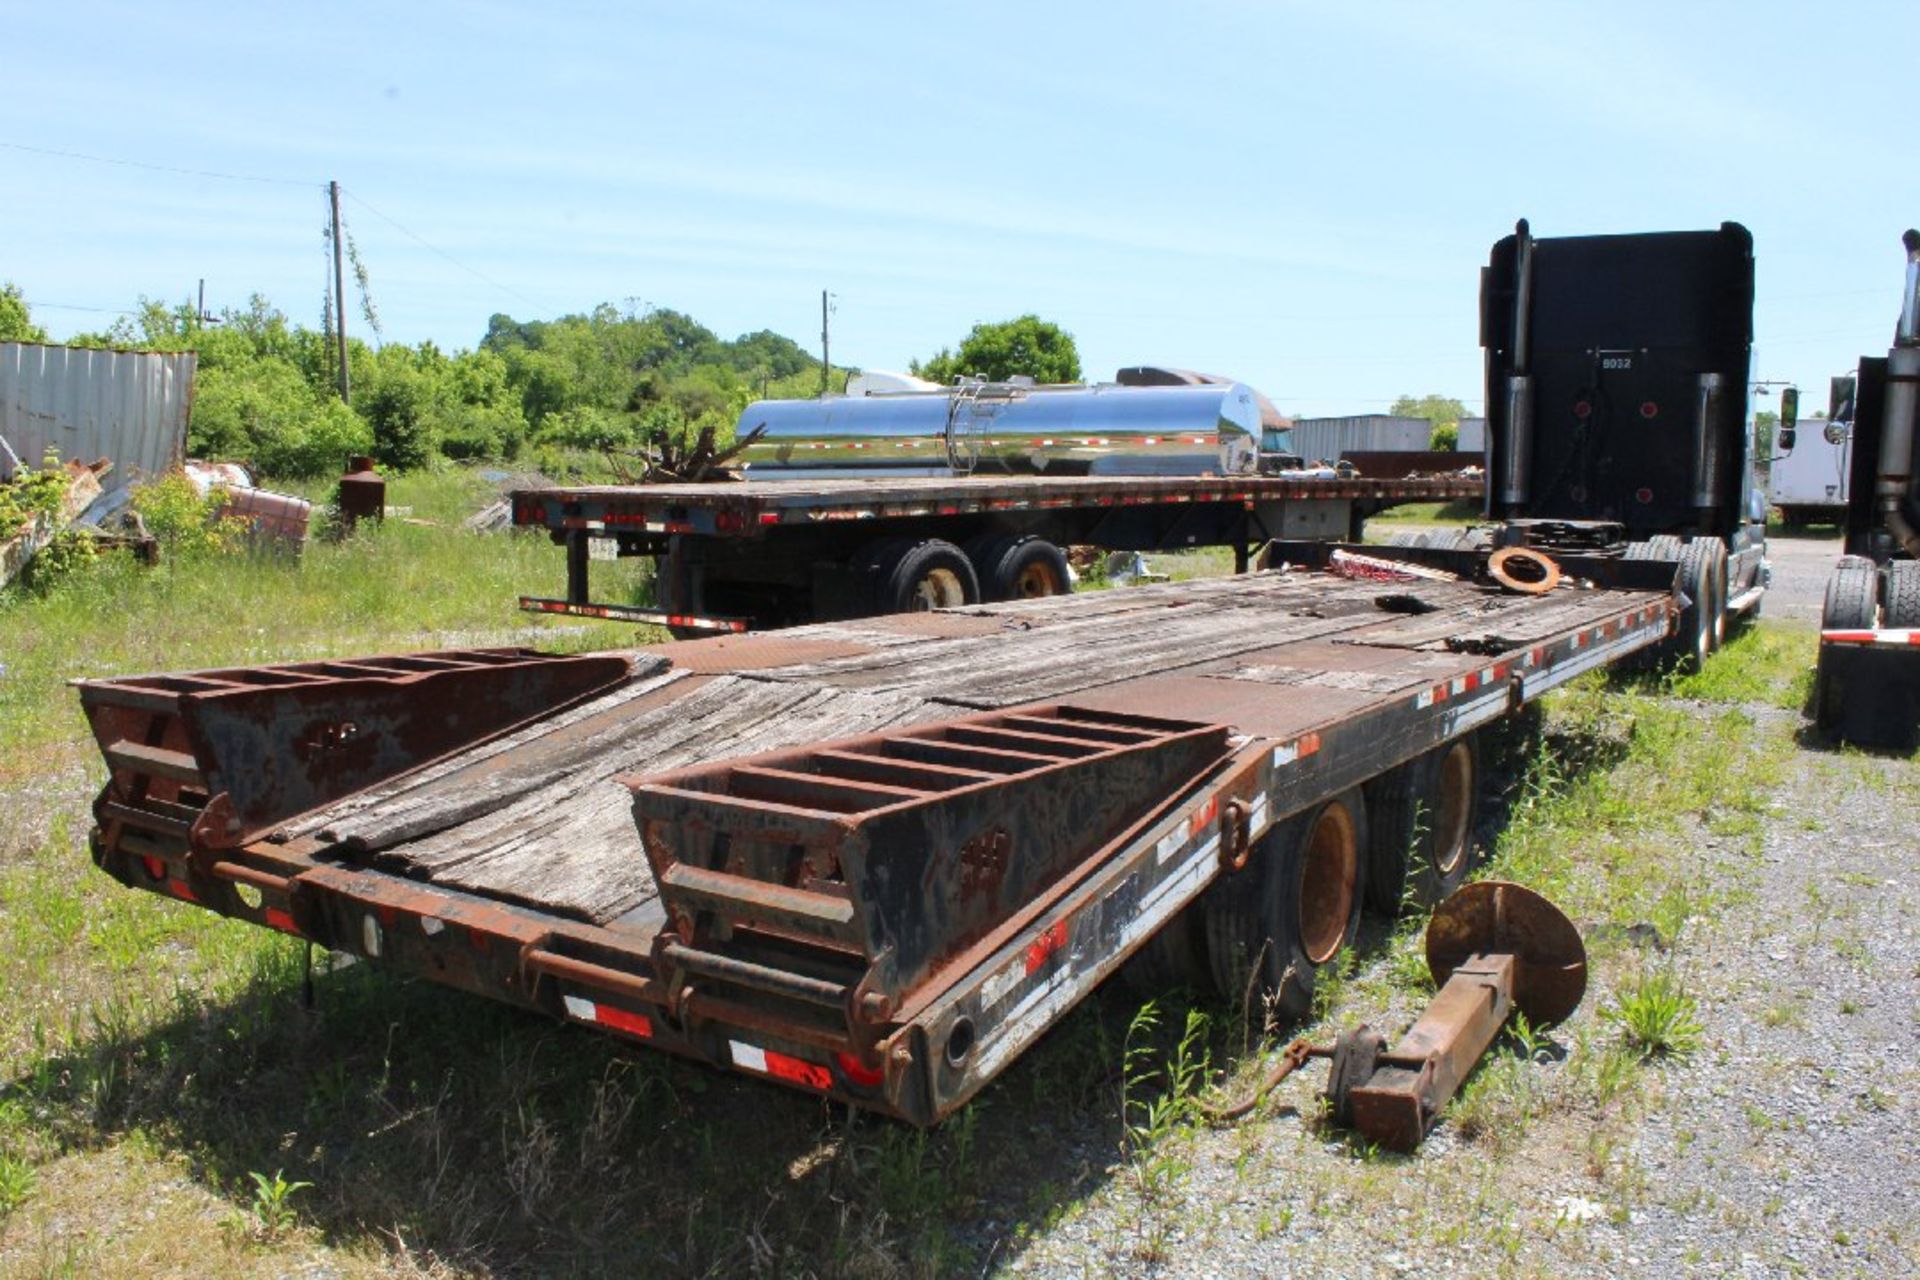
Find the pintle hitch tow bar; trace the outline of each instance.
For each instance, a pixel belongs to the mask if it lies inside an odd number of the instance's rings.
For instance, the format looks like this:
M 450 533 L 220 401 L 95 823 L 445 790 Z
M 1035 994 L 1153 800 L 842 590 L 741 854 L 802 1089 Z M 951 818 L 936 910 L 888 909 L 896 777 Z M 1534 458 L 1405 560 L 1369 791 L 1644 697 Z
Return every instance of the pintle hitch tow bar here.
M 1380 1146 L 1405 1153 L 1415 1149 L 1516 1009 L 1537 1025 L 1560 1022 L 1577 1008 L 1586 985 L 1586 956 L 1577 930 L 1558 909 L 1538 894 L 1512 883 L 1489 881 L 1467 885 L 1439 904 L 1429 924 L 1426 943 L 1429 968 L 1441 990 L 1414 1024 L 1390 1049 L 1382 1035 L 1362 1025 L 1342 1033 L 1332 1045 L 1315 1045 L 1299 1038 L 1287 1045 L 1258 1089 L 1233 1105 L 1206 1112 L 1214 1122 L 1235 1121 L 1251 1113 L 1268 1092 L 1314 1057 L 1332 1060 L 1324 1096 L 1334 1120 Z

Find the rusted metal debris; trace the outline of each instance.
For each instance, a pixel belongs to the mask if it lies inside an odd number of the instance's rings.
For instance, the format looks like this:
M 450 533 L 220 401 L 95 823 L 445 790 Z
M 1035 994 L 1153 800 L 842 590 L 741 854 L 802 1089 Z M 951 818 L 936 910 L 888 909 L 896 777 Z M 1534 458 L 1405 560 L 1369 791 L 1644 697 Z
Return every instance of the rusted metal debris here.
M 35 555 L 65 529 L 102 494 L 102 479 L 112 470 L 112 463 L 103 458 L 90 466 L 73 461 L 63 464 L 67 487 L 57 511 L 37 517 L 15 533 L 0 539 L 0 587 L 12 581 Z
M 1561 584 L 1562 572 L 1557 562 L 1543 552 L 1525 546 L 1506 546 L 1493 552 L 1487 563 L 1487 574 L 1503 588 L 1514 593 L 1533 595 L 1548 594 Z
M 1332 1045 L 1316 1045 L 1299 1038 L 1287 1045 L 1257 1089 L 1236 1102 L 1204 1112 L 1215 1123 L 1231 1122 L 1249 1115 L 1267 1093 L 1314 1057 L 1331 1060 L 1325 1096 L 1332 1119 L 1386 1149 L 1409 1153 L 1417 1147 L 1516 1009 L 1536 1026 L 1561 1022 L 1577 1008 L 1586 987 L 1586 956 L 1578 931 L 1556 907 L 1535 892 L 1510 882 L 1486 881 L 1464 886 L 1437 907 L 1427 929 L 1427 962 L 1440 991 L 1412 1027 L 1393 1046 L 1365 1024 L 1342 1033 Z

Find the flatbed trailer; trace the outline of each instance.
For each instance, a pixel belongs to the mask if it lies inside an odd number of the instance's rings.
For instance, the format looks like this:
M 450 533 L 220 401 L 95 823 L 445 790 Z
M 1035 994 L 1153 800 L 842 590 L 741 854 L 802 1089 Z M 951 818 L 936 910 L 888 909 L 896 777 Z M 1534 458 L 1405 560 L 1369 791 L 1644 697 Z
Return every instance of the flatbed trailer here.
M 1460 879 L 1478 780 L 1474 733 L 1571 679 L 1664 640 L 1678 617 L 1670 567 L 1615 558 L 1564 558 L 1565 585 L 1545 595 L 1511 594 L 1489 583 L 1477 552 L 1275 544 L 1275 571 L 562 657 L 482 649 L 80 681 L 79 693 L 111 775 L 95 805 L 94 860 L 119 881 L 454 987 L 599 1028 L 631 1041 L 929 1125 L 961 1106 L 1078 1001 L 1126 964 L 1138 974 L 1261 974 L 1281 995 L 1348 943 L 1382 852 L 1438 827 L 1434 872 Z
M 602 486 L 516 491 L 512 498 L 515 525 L 546 529 L 568 552 L 565 598 L 522 597 L 521 607 L 533 611 L 657 623 L 687 634 L 731 632 L 988 600 L 1064 593 L 1070 586 L 1058 548 L 1074 545 L 1143 552 L 1229 545 L 1242 572 L 1269 539 L 1359 539 L 1366 517 L 1403 502 L 1480 499 L 1485 485 L 1477 470 L 1418 477 L 1158 476 L 978 476 L 951 478 L 869 476 L 641 486 Z M 592 539 L 611 541 L 621 556 L 651 555 L 657 563 L 656 602 L 649 606 L 594 601 L 590 578 Z

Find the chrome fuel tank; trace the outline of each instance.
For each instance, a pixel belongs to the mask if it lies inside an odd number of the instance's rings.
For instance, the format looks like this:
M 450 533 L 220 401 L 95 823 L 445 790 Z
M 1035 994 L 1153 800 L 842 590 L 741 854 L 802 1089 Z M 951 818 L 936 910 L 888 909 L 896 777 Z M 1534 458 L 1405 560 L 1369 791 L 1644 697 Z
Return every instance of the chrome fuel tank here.
M 1241 384 L 1163 387 L 1091 386 L 1026 386 L 982 382 L 940 391 L 756 402 L 746 408 L 736 427 L 739 437 L 764 424 L 765 436 L 743 454 L 749 475 L 760 478 L 885 470 L 888 474 L 1148 474 L 1189 475 L 1250 473 L 1255 469 L 1261 416 L 1253 391 Z

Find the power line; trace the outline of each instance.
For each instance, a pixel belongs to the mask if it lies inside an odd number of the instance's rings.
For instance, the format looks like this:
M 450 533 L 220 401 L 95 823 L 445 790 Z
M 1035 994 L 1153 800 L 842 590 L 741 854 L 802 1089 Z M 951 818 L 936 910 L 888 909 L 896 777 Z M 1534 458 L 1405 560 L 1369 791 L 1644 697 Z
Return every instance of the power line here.
M 307 181 L 188 168 L 120 158 L 103 156 L 4 141 L 0 141 L 0 148 L 29 153 L 146 170 L 225 180 L 287 186 L 308 187 L 323 185 Z
M 439 248 L 366 201 L 351 190 L 343 187 L 342 191 L 356 203 L 438 256 L 465 272 L 537 310 L 540 305 L 520 292 L 459 260 L 449 253 Z
M 36 299 L 28 299 L 31 309 L 36 311 L 45 309 L 75 311 L 126 316 L 139 315 L 139 312 L 122 309 L 41 301 Z

